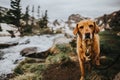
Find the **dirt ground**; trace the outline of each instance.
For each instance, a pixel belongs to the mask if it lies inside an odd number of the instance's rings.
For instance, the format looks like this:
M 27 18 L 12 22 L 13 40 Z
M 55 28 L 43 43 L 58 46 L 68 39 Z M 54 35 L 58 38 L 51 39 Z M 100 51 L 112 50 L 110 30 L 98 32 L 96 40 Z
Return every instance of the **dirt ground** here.
M 42 77 L 43 75 L 42 80 L 79 80 L 80 78 L 80 72 L 79 63 L 77 62 L 67 62 L 65 63 L 60 64 L 56 64 L 50 65 L 44 72 L 43 70 Z M 120 58 L 116 63 L 110 66 L 106 69 L 103 68 L 105 67 L 100 67 L 96 68 L 92 66 L 92 68 L 91 72 L 88 72 L 87 68 L 86 70 L 85 74 L 86 72 L 85 80 L 120 80 L 118 76 L 118 78 L 115 78 L 118 73 L 120 72 L 120 67 L 119 69 L 120 63 L 119 65 L 120 60 Z
M 54 64 L 49 66 L 49 68 L 44 71 L 42 75 L 43 75 L 43 80 L 79 80 L 80 74 L 79 66 L 78 63 L 70 62 L 66 62 L 68 63 L 58 64 Z

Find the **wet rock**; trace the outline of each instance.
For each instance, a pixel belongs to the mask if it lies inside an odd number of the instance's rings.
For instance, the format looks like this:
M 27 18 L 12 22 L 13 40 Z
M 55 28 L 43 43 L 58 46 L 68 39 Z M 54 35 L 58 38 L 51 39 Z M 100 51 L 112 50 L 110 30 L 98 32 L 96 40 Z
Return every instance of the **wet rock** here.
M 18 42 L 14 42 L 16 43 L 0 43 L 0 49 L 7 48 L 9 47 L 18 45 Z
M 31 47 L 23 49 L 20 53 L 22 56 L 28 56 L 35 55 L 37 52 L 37 48 L 35 47 Z
M 49 49 L 45 51 L 39 52 L 37 49 L 37 47 L 31 47 L 23 49 L 20 53 L 22 56 L 36 58 L 46 58 L 47 57 L 49 53 Z

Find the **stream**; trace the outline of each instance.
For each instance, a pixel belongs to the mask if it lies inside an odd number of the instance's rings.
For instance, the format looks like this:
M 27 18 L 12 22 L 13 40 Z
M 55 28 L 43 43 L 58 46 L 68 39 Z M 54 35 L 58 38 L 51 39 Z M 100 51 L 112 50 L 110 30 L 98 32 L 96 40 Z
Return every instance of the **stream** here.
M 58 34 L 56 35 L 49 35 L 33 36 L 28 36 L 20 37 L 12 38 L 7 36 L 5 37 L 0 37 L 0 44 L 7 43 L 18 43 L 18 45 L 9 47 L 10 48 L 6 48 L 0 49 L 0 76 L 3 75 L 4 75 L 8 74 L 13 73 L 13 69 L 17 66 L 19 62 L 25 58 L 26 57 L 22 57 L 20 54 L 20 51 L 24 49 L 24 48 L 31 47 L 37 47 L 37 50 L 42 51 L 44 51 L 50 48 L 53 44 L 54 39 L 56 39 L 60 37 L 64 37 L 64 35 L 62 34 Z

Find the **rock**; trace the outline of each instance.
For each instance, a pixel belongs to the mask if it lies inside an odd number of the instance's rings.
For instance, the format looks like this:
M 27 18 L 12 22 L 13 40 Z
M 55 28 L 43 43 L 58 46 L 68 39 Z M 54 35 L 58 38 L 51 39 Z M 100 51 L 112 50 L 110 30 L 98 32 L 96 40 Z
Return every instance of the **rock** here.
M 120 26 L 119 28 L 120 24 L 120 10 L 116 11 L 110 14 L 104 14 L 103 16 L 96 18 L 96 21 L 99 26 L 103 26 L 105 29 L 110 30 L 111 28 L 118 31 L 120 30 Z
M 9 47 L 18 45 L 18 42 L 14 42 L 16 43 L 0 43 L 0 49 L 7 48 Z
M 2 32 L 2 29 L 0 24 L 0 32 Z
M 28 56 L 35 55 L 37 52 L 37 48 L 35 47 L 31 47 L 23 49 L 20 53 L 22 56 Z
M 74 21 L 76 23 L 80 21 L 81 20 L 85 19 L 85 17 L 80 16 L 82 15 L 76 14 L 72 14 L 68 17 L 68 21 Z
M 11 30 L 6 30 L 11 34 L 11 38 L 14 38 L 15 36 L 14 32 Z
M 49 54 L 49 49 L 45 51 L 39 52 L 37 49 L 37 47 L 30 47 L 23 49 L 20 53 L 22 56 L 36 58 L 42 58 L 42 59 L 47 57 Z
M 0 28 L 1 26 L 2 31 L 0 31 L 0 36 L 11 36 L 12 38 L 16 36 L 19 36 L 20 35 L 20 31 L 19 33 L 18 28 L 12 25 L 11 25 L 4 23 L 0 23 Z

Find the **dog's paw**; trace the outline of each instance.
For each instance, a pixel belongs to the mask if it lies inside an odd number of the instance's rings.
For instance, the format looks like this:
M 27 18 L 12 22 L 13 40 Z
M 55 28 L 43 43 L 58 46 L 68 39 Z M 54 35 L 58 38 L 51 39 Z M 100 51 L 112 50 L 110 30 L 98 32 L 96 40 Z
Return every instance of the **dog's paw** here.
M 81 77 L 80 80 L 85 80 L 84 77 Z

